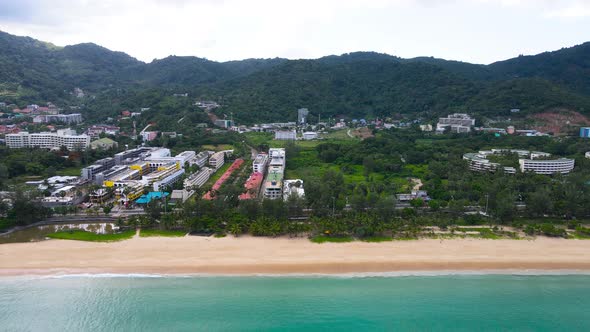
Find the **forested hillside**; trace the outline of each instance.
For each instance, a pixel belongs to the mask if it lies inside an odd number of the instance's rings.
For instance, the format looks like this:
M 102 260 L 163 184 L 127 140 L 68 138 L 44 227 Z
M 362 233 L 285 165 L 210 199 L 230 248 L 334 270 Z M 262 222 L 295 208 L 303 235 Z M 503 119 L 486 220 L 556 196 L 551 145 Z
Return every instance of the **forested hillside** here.
M 590 43 L 534 56 L 524 56 L 488 65 L 479 65 L 426 57 L 403 59 L 385 54 L 369 52 L 359 52 L 310 60 L 258 59 L 224 62 L 216 62 L 201 58 L 172 56 L 149 63 L 142 62 L 124 53 L 112 51 L 94 44 L 83 44 L 61 47 L 26 37 L 18 37 L 0 31 L 0 100 L 19 104 L 48 101 L 70 103 L 73 99 L 71 92 L 76 86 L 96 97 L 110 99 L 91 103 L 97 105 L 108 105 L 112 109 L 122 106 L 132 109 L 156 104 L 154 96 L 188 92 L 193 100 L 197 98 L 213 99 L 221 103 L 220 115 L 233 113 L 235 118 L 246 123 L 269 121 L 294 120 L 296 107 L 308 107 L 312 116 L 384 117 L 400 114 L 430 117 L 449 112 L 462 111 L 488 116 L 506 115 L 512 107 L 523 109 L 522 116 L 554 109 L 567 109 L 586 114 L 590 113 Z M 88 118 L 100 118 L 103 111 L 89 106 L 88 111 L 97 112 Z M 156 89 L 159 93 L 143 93 Z

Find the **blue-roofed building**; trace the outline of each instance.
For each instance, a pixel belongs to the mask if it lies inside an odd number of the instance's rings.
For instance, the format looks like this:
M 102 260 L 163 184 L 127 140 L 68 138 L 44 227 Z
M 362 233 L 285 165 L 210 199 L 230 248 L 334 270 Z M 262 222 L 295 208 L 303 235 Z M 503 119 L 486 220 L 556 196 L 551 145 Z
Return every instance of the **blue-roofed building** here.
M 151 202 L 153 200 L 159 200 L 169 195 L 169 193 L 165 192 L 150 192 L 147 194 L 143 195 L 135 201 L 135 203 L 140 204 L 147 204 Z
M 580 137 L 583 138 L 590 138 L 590 127 L 582 127 L 580 130 Z

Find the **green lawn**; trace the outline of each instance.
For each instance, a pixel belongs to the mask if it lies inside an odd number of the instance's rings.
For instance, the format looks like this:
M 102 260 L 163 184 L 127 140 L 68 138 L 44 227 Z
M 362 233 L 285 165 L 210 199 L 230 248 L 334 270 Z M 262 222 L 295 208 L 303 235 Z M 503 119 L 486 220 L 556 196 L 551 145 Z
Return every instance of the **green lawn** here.
M 133 230 L 125 231 L 120 233 L 108 234 L 96 234 L 96 233 L 79 230 L 73 230 L 71 231 L 63 231 L 50 234 L 46 236 L 53 239 L 72 240 L 84 241 L 97 242 L 112 242 L 126 240 L 131 238 L 137 233 Z
M 186 235 L 188 233 L 185 231 L 168 230 L 148 229 L 142 229 L 140 232 L 140 237 L 182 237 Z

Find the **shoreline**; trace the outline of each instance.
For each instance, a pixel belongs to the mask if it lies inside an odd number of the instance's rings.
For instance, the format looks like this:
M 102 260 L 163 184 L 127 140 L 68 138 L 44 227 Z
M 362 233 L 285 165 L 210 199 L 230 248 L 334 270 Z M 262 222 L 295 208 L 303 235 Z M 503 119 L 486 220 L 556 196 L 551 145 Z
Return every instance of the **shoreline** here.
M 41 242 L 5 244 L 0 245 L 0 277 L 21 276 L 106 275 L 199 276 L 304 276 L 325 275 L 339 276 L 370 275 L 509 274 L 590 274 L 590 241 L 541 238 L 530 241 L 470 239 L 398 241 L 377 243 L 352 242 L 348 243 L 313 243 L 305 239 L 280 238 L 276 239 L 245 237 L 236 238 L 231 237 L 221 238 L 193 237 L 171 238 L 135 238 L 121 242 L 103 243 L 62 240 L 50 240 Z

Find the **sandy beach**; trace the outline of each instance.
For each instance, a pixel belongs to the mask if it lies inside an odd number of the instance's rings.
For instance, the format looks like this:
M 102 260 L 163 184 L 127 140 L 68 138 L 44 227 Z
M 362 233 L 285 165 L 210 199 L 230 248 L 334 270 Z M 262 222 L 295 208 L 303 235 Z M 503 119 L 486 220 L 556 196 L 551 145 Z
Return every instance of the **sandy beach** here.
M 0 244 L 0 275 L 60 274 L 81 273 L 143 273 L 166 274 L 313 274 L 331 274 L 418 271 L 478 271 L 573 270 L 590 271 L 590 241 L 541 238 L 534 240 L 492 240 L 472 239 L 400 241 L 377 243 L 360 242 L 315 244 L 305 239 L 239 237 L 213 238 L 187 236 L 180 238 L 135 238 L 126 241 L 111 243 L 99 243 L 63 240 L 53 240 L 31 243 Z

